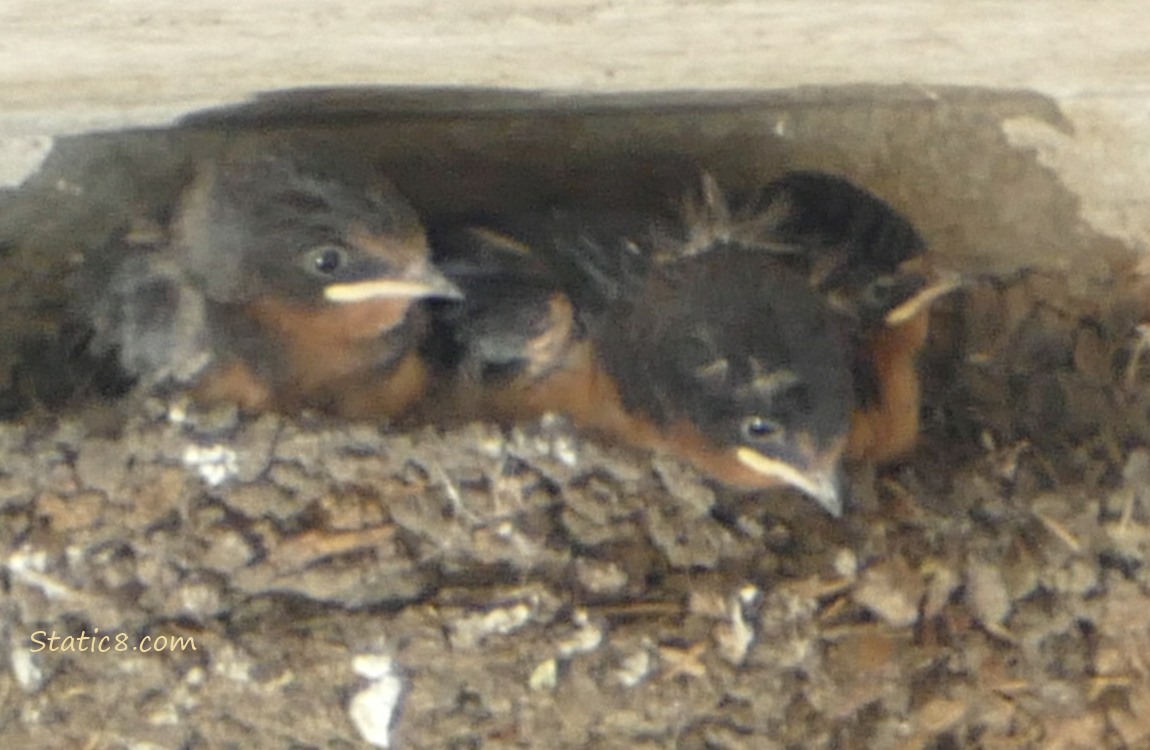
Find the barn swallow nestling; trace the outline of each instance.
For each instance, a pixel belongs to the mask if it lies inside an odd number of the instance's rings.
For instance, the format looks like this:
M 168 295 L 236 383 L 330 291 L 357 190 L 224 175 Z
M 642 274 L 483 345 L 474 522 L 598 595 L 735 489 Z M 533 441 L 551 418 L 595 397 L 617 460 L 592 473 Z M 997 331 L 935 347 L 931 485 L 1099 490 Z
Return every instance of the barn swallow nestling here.
M 114 352 L 128 373 L 150 382 L 194 383 L 194 393 L 208 401 L 230 401 L 251 409 L 322 408 L 352 417 L 399 414 L 423 393 L 429 376 L 416 350 L 428 324 L 418 302 L 434 297 L 457 297 L 459 292 L 430 262 L 424 230 L 414 211 L 394 189 L 383 183 L 364 190 L 309 170 L 294 156 L 275 153 L 224 158 L 203 167 L 181 197 L 167 240 L 146 248 L 123 243 L 112 249 L 124 253 L 108 278 L 90 290 L 85 312 L 94 327 L 91 344 L 94 354 Z
M 466 295 L 444 328 L 456 344 L 456 381 L 463 381 L 467 404 L 461 410 L 471 416 L 523 419 L 554 411 L 568 416 L 577 426 L 681 457 L 726 483 L 749 489 L 785 484 L 800 488 L 834 513 L 840 510 L 838 460 L 844 449 L 853 400 L 847 343 L 823 301 L 808 288 L 805 277 L 786 268 L 770 255 L 731 244 L 637 273 L 603 274 L 602 292 L 584 290 L 568 295 L 558 280 L 544 272 L 502 278 L 486 288 L 473 278 L 453 276 Z M 445 240 L 474 248 L 476 241 L 503 246 L 513 242 L 485 230 L 471 235 L 450 234 Z M 458 266 L 444 265 L 449 275 Z
M 740 215 L 732 218 L 712 180 L 704 179 L 704 205 L 715 205 L 708 213 L 726 219 L 733 232 L 753 246 L 758 244 L 780 252 L 807 275 L 812 287 L 843 315 L 852 338 L 853 366 L 857 404 L 847 449 L 848 457 L 879 462 L 894 460 L 911 450 L 919 432 L 920 388 L 916 357 L 926 341 L 930 305 L 959 286 L 957 275 L 932 271 L 927 262 L 925 241 L 910 222 L 879 197 L 838 176 L 815 172 L 791 172 L 767 185 Z
M 557 407 L 541 395 L 541 382 L 560 371 L 571 372 L 585 353 L 588 327 L 606 311 L 605 298 L 622 296 L 621 287 L 638 277 L 634 270 L 604 262 L 614 253 L 613 262 L 624 256 L 614 252 L 624 246 L 630 233 L 647 229 L 650 219 L 646 215 L 596 212 L 590 217 L 561 214 L 514 216 L 514 231 L 506 232 L 481 225 L 431 227 L 434 263 L 462 290 L 462 299 L 433 304 L 435 322 L 427 351 L 429 360 L 437 363 L 441 379 L 431 417 L 454 419 L 533 417 Z M 555 250 L 570 241 L 586 251 L 601 254 L 593 264 Z M 586 241 L 577 234 L 583 226 L 595 226 L 597 233 Z M 648 259 L 637 255 L 634 260 L 645 264 Z
M 493 230 L 477 227 L 458 227 L 432 234 L 435 264 L 463 293 L 462 299 L 437 305 L 436 325 L 429 340 L 443 371 L 453 373 L 453 385 L 477 390 L 472 395 L 492 400 L 494 389 L 514 390 L 517 384 L 534 383 L 562 365 L 566 353 L 584 335 L 574 305 L 551 270 L 528 245 Z
M 721 243 L 698 255 L 655 267 L 630 302 L 612 305 L 595 333 L 594 354 L 615 387 L 628 417 L 627 433 L 638 435 L 654 426 L 658 433 L 643 436 L 642 441 L 681 456 L 729 485 L 751 490 L 785 483 L 806 493 L 834 514 L 842 512 L 838 463 L 844 449 L 854 397 L 847 340 L 837 318 L 805 284 L 805 279 L 772 257 L 745 246 Z
M 519 329 L 519 339 L 502 329 L 498 339 L 508 345 L 499 361 L 516 362 L 515 346 L 536 338 L 564 342 L 557 362 L 533 365 L 537 378 L 520 368 L 510 408 L 498 409 L 507 417 L 535 416 L 549 410 L 567 414 L 577 425 L 680 456 L 726 484 L 749 489 L 786 485 L 802 490 L 835 515 L 841 511 L 840 460 L 845 457 L 882 461 L 897 457 L 912 446 L 918 427 L 917 351 L 923 344 L 928 304 L 952 286 L 912 267 L 926 247 L 913 227 L 884 202 L 838 177 L 798 172 L 766 187 L 763 207 L 746 215 L 732 215 L 712 181 L 705 181 L 703 200 L 691 202 L 678 226 L 655 218 L 556 213 L 544 218 L 505 222 L 514 238 L 499 241 L 512 247 L 521 241 L 552 266 L 553 274 L 531 297 L 510 294 L 507 281 L 497 293 L 503 308 L 524 307 L 500 316 L 503 325 L 534 321 Z M 457 329 L 471 356 L 484 361 L 487 332 L 501 330 L 495 317 L 481 325 L 474 319 Z M 483 289 L 461 280 L 473 311 L 482 311 Z M 544 314 L 560 291 L 568 305 L 562 315 Z

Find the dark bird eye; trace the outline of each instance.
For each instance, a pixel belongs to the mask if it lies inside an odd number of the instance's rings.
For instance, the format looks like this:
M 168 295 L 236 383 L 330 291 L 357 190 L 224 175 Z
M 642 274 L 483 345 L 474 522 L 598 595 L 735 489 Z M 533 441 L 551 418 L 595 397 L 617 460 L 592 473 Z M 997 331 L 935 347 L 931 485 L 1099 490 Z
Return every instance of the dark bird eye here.
M 864 292 L 864 300 L 869 306 L 876 307 L 884 307 L 893 303 L 895 288 L 895 283 L 893 279 L 887 278 L 881 278 L 868 285 Z
M 322 275 L 330 275 L 336 272 L 347 263 L 347 255 L 343 249 L 336 246 L 321 246 L 309 251 L 307 263 L 311 270 Z
M 743 434 L 746 439 L 759 442 L 774 438 L 782 433 L 782 426 L 776 421 L 760 416 L 748 416 L 744 421 L 742 427 Z

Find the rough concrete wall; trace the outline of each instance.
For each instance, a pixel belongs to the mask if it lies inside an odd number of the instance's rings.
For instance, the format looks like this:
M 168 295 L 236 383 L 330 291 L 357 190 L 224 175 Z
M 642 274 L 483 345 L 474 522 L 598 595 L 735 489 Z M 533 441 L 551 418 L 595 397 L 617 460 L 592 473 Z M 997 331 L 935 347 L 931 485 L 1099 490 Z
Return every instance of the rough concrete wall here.
M 183 2 L 136 0 L 86 5 L 64 1 L 8 0 L 0 10 L 0 100 L 0 184 L 16 184 L 34 170 L 58 134 L 167 124 L 194 110 L 244 102 L 261 92 L 312 86 L 475 86 L 600 93 L 764 91 L 800 86 L 908 85 L 928 101 L 944 96 L 938 87 L 953 85 L 1028 92 L 1047 97 L 1062 116 L 1060 125 L 1024 111 L 995 123 L 1008 145 L 1022 154 L 1033 153 L 1080 202 L 1080 214 L 1091 230 L 1139 248 L 1150 238 L 1150 182 L 1142 178 L 1150 164 L 1150 102 L 1144 94 L 1150 75 L 1150 46 L 1143 35 L 1144 4 L 1133 0 L 1096 5 L 1076 2 L 939 4 L 911 2 L 707 2 L 703 0 L 616 0 L 612 2 L 492 0 L 435 3 L 273 0 Z M 972 170 L 953 163 L 928 165 L 998 201 L 976 159 Z M 963 138 L 936 118 L 936 138 Z M 1026 194 L 1018 211 L 1007 196 L 1006 213 L 1025 213 Z M 1062 263 L 1062 250 L 1052 245 L 1045 254 Z M 895 123 L 888 138 L 901 140 Z

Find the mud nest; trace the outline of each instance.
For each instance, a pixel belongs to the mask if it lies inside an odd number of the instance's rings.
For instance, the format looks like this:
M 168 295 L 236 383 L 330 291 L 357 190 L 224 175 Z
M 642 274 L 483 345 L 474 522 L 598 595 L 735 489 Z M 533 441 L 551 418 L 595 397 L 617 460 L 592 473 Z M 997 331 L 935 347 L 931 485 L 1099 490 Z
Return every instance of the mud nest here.
M 1147 291 L 1133 267 L 1116 266 L 1108 278 L 1085 281 L 1047 270 L 979 277 L 937 306 L 923 363 L 925 429 L 916 453 L 899 466 L 852 470 L 853 508 L 832 520 L 796 494 L 732 494 L 675 461 L 582 437 L 559 418 L 509 428 L 490 424 L 406 429 L 335 421 L 317 414 L 241 416 L 232 408 L 200 409 L 179 397 L 132 396 L 114 404 L 87 402 L 62 411 L 12 402 L 0 430 L 0 544 L 4 557 L 0 614 L 9 659 L 0 677 L 0 743 L 6 747 L 345 748 L 384 744 L 407 748 L 1121 748 L 1150 746 L 1150 596 L 1150 357 L 1139 326 L 1146 314 Z M 8 289 L 35 277 L 52 280 L 10 297 L 5 331 L 50 330 L 59 299 L 44 292 L 70 263 L 70 246 L 8 238 Z M 4 203 L 10 218 L 35 196 L 27 188 Z

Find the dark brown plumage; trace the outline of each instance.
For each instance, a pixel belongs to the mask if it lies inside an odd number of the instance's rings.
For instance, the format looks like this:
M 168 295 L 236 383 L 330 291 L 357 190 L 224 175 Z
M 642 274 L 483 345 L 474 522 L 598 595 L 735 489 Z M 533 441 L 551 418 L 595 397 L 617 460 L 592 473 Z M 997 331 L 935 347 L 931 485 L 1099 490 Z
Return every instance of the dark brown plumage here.
M 888 461 L 911 449 L 918 429 L 917 353 L 924 341 L 928 304 L 954 285 L 920 267 L 926 245 L 912 225 L 885 202 L 841 178 L 817 173 L 792 173 L 768 185 L 744 210 L 732 213 L 713 182 L 705 179 L 702 197 L 688 202 L 678 223 L 658 217 L 566 211 L 496 222 L 501 231 L 469 229 L 445 234 L 436 249 L 449 257 L 476 259 L 470 274 L 453 275 L 467 299 L 444 328 L 455 343 L 456 380 L 468 383 L 469 402 L 486 415 L 520 418 L 557 410 L 585 428 L 680 456 L 726 484 L 752 489 L 786 485 L 802 490 L 834 514 L 841 510 L 839 467 L 842 458 Z M 485 277 L 482 271 L 499 265 L 477 259 L 496 247 L 511 248 L 524 260 L 516 270 Z M 542 339 L 561 346 L 531 346 Z

